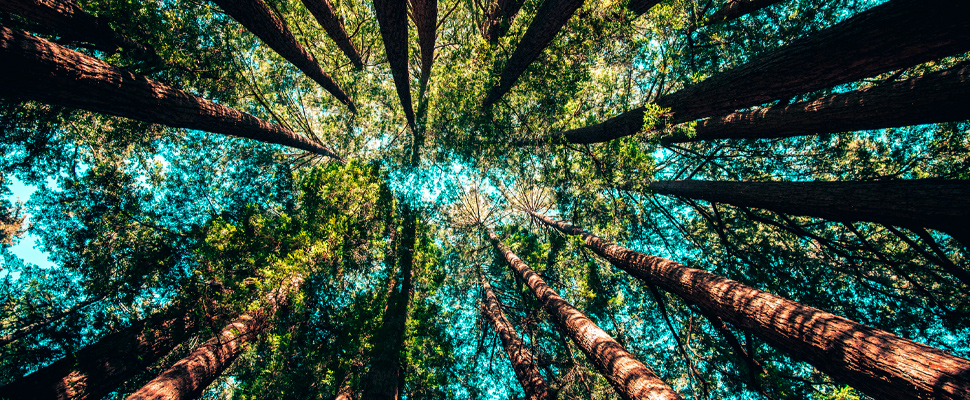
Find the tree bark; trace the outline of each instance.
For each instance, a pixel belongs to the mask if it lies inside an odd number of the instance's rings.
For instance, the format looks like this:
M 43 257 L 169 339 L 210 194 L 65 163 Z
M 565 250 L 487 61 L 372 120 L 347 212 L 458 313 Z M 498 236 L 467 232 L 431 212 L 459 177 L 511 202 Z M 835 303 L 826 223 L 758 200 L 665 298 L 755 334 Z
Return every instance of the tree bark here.
M 818 90 L 961 53 L 970 50 L 970 19 L 963 17 L 970 12 L 970 2 L 939 0 L 891 0 L 817 33 L 797 40 L 786 46 L 754 57 L 748 63 L 718 74 L 704 81 L 659 98 L 656 102 L 658 106 L 670 109 L 670 123 L 677 123 L 726 114 L 741 108 L 749 107 Z M 597 143 L 635 134 L 643 129 L 645 109 L 641 107 L 619 115 L 598 124 L 559 133 L 553 136 L 575 143 Z
M 545 309 L 583 351 L 586 356 L 603 374 L 623 399 L 682 399 L 679 395 L 650 369 L 628 352 L 607 333 L 601 329 L 584 314 L 563 299 L 520 259 L 505 246 L 490 230 L 489 237 L 496 250 L 503 254 L 512 269 L 521 280 L 526 283 Z
M 418 40 L 421 53 L 421 73 L 419 77 L 419 103 L 425 92 L 430 76 L 434 58 L 438 13 L 438 7 L 437 0 L 409 0 L 411 7 L 411 14 L 417 28 Z
M 480 277 L 484 293 L 482 313 L 491 324 L 493 328 L 498 334 L 519 382 L 522 387 L 527 398 L 531 400 L 550 400 L 554 398 L 550 392 L 548 385 L 533 361 L 534 357 L 515 330 L 514 326 L 507 320 L 500 301 L 494 293 L 486 278 Z
M 7 71 L 0 76 L 0 96 L 21 100 L 31 100 L 51 104 L 77 108 L 180 128 L 194 129 L 240 137 L 292 147 L 343 161 L 333 150 L 300 136 L 290 130 L 228 107 L 197 97 L 156 81 L 129 73 L 92 57 L 65 48 L 25 33 L 0 26 L 0 60 Z
M 516 81 L 531 63 L 536 60 L 545 48 L 552 42 L 555 37 L 573 15 L 583 4 L 585 0 L 544 0 L 538 10 L 531 24 L 507 62 L 500 76 L 500 82 L 489 91 L 484 102 L 485 107 L 491 106 L 509 91 Z
M 970 215 L 970 180 L 950 180 L 920 179 L 915 180 L 827 182 L 731 182 L 686 180 L 680 181 L 657 181 L 649 183 L 648 188 L 655 193 L 678 196 L 745 207 L 759 208 L 786 214 L 809 216 L 844 222 L 861 221 L 874 222 L 911 228 L 931 228 L 945 232 L 962 241 L 968 238 Z
M 113 54 L 120 48 L 138 55 L 152 58 L 156 57 L 155 52 L 142 44 L 116 32 L 104 21 L 84 11 L 72 0 L 5 0 L 0 2 L 0 11 L 16 14 L 50 28 L 66 39 L 92 43 L 98 50 Z
M 640 279 L 656 285 L 683 298 L 686 302 L 758 336 L 797 359 L 806 361 L 838 381 L 844 382 L 877 399 L 929 399 L 952 400 L 963 399 L 970 390 L 970 361 L 897 336 L 885 331 L 862 325 L 842 317 L 809 307 L 704 271 L 687 267 L 677 262 L 633 251 L 609 242 L 577 227 L 531 212 L 534 217 L 565 234 L 582 236 L 586 246 L 615 266 Z
M 415 119 L 410 90 L 410 81 L 408 67 L 408 38 L 407 5 L 406 0 L 374 0 L 374 9 L 380 28 L 381 35 L 397 92 L 408 123 L 412 128 L 415 124 Z
M 663 0 L 632 0 L 628 3 L 627 7 L 630 11 L 639 16 L 649 11 L 653 7 L 661 2 Z
M 178 309 L 174 317 L 169 313 L 161 314 L 138 322 L 120 331 L 105 336 L 97 342 L 18 380 L 0 388 L 0 397 L 12 400 L 44 400 L 51 399 L 66 400 L 99 399 L 114 391 L 123 383 L 146 369 L 197 331 L 200 326 L 193 317 Z
M 524 0 L 498 0 L 495 2 L 490 2 L 484 16 L 481 29 L 484 38 L 491 43 L 496 44 L 500 38 L 506 34 L 513 20 L 523 5 Z
M 336 44 L 341 51 L 348 57 L 355 68 L 359 70 L 363 68 L 363 64 L 360 54 L 354 46 L 348 34 L 342 21 L 337 15 L 332 5 L 329 0 L 302 0 L 304 5 L 314 16 L 318 22 L 324 29 L 328 35 Z
M 729 0 L 726 4 L 716 11 L 708 18 L 704 21 L 704 25 L 710 25 L 722 22 L 734 20 L 743 16 L 784 1 L 785 0 Z
M 347 106 L 352 113 L 356 113 L 356 108 L 353 102 L 327 73 L 320 66 L 315 59 L 296 39 L 286 26 L 284 22 L 276 16 L 262 0 L 212 0 L 223 10 L 277 53 L 296 67 Z

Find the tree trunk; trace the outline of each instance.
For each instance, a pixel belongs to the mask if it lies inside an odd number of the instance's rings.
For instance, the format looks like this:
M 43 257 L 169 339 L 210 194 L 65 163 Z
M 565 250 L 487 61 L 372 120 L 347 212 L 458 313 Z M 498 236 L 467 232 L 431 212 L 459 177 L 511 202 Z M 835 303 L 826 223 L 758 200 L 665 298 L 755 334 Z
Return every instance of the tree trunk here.
M 244 314 L 224 327 L 220 332 L 137 391 L 126 398 L 128 400 L 192 399 L 200 396 L 205 388 L 221 375 L 226 368 L 239 356 L 247 345 L 270 326 L 270 320 L 283 302 L 303 284 L 302 276 L 295 276 L 266 296 L 264 305 L 256 311 Z
M 0 60 L 7 71 L 0 76 L 0 96 L 21 100 L 32 100 L 57 105 L 72 107 L 180 128 L 194 129 L 246 138 L 293 147 L 343 161 L 331 149 L 300 136 L 289 130 L 247 114 L 189 94 L 164 84 L 122 70 L 92 57 L 65 48 L 25 33 L 0 26 Z
M 410 81 L 408 67 L 408 39 L 407 2 L 403 0 L 374 0 L 374 9 L 380 28 L 381 35 L 397 92 L 408 123 L 413 128 L 415 120 L 410 90 Z
M 644 365 L 580 311 L 567 302 L 545 283 L 543 279 L 530 268 L 504 245 L 495 234 L 489 231 L 489 237 L 494 247 L 504 255 L 511 268 L 522 281 L 526 283 L 545 309 L 583 351 L 591 362 L 600 370 L 621 397 L 628 400 L 637 399 L 677 399 L 681 398 L 672 388 L 656 376 L 652 370 Z
M 482 276 L 481 281 L 484 294 L 482 313 L 491 324 L 493 328 L 498 334 L 511 363 L 519 382 L 523 389 L 527 399 L 534 400 L 550 400 L 554 398 L 550 393 L 548 386 L 534 362 L 533 355 L 517 333 L 514 327 L 506 318 L 501 304 L 486 279 Z
M 45 327 L 58 320 L 105 298 L 105 295 L 97 298 L 92 298 L 81 302 L 69 308 L 65 309 L 50 317 L 40 321 L 30 324 L 1 337 L 0 338 L 0 348 L 19 339 L 35 332 Z
M 731 113 L 740 108 L 749 107 L 818 90 L 961 53 L 970 50 L 970 18 L 965 18 L 970 12 L 970 2 L 941 0 L 891 0 L 827 29 L 795 41 L 789 45 L 754 57 L 748 63 L 718 74 L 702 82 L 661 97 L 655 102 L 658 106 L 670 109 L 672 124 Z M 602 123 L 556 134 L 571 143 L 597 143 L 635 134 L 643 129 L 645 109 L 641 107 L 612 118 Z
M 722 22 L 734 20 L 743 16 L 784 1 L 785 0 L 729 0 L 726 4 L 719 9 L 704 21 L 704 25 L 710 25 Z
M 430 76 L 434 58 L 438 13 L 438 7 L 437 0 L 409 0 L 411 7 L 411 14 L 417 28 L 418 40 L 421 53 L 421 74 L 419 77 L 419 103 L 425 92 Z
M 583 4 L 585 0 L 544 0 L 535 15 L 534 19 L 507 62 L 500 76 L 500 83 L 489 91 L 484 102 L 485 107 L 491 106 L 509 91 L 516 81 L 531 63 L 536 60 L 545 48 L 552 42 L 555 37 L 573 15 Z
M 643 14 L 649 11 L 653 7 L 661 2 L 661 0 L 632 0 L 628 3 L 627 7 L 629 10 L 638 16 Z
M 733 138 L 745 138 L 749 139 L 774 138 L 855 131 L 965 120 L 970 119 L 970 109 L 964 105 L 970 102 L 970 63 L 962 66 L 894 83 L 885 84 L 857 91 L 827 96 L 817 100 L 777 106 L 698 121 L 693 136 L 684 135 L 661 137 L 661 143 L 674 143 Z
M 861 221 L 874 222 L 911 228 L 931 228 L 945 232 L 959 240 L 966 239 L 970 228 L 967 223 L 970 219 L 970 180 L 949 180 L 921 179 L 916 180 L 828 182 L 731 182 L 686 180 L 680 181 L 656 181 L 649 184 L 648 188 L 655 193 L 678 196 L 745 207 L 761 208 L 780 213 L 809 216 L 844 222 Z
M 363 68 L 362 59 L 346 31 L 342 20 L 338 17 L 329 0 L 302 0 L 304 5 L 314 16 L 318 22 L 324 29 L 328 35 L 337 45 L 340 50 L 348 57 L 355 68 L 359 70 Z
M 484 14 L 482 25 L 480 29 L 483 36 L 486 40 L 494 44 L 498 43 L 499 39 L 506 34 L 514 18 L 521 8 L 525 0 L 498 0 L 495 2 L 490 2 Z
M 281 56 L 299 69 L 349 108 L 352 113 L 356 113 L 356 108 L 353 102 L 327 73 L 320 66 L 312 55 L 299 43 L 280 18 L 276 16 L 262 0 L 212 0 L 224 11 Z
M 113 54 L 120 48 L 146 58 L 156 58 L 155 52 L 147 47 L 116 32 L 104 21 L 85 12 L 72 0 L 2 0 L 0 4 L 0 10 L 24 17 L 53 30 L 66 39 L 91 43 L 98 50 Z
M 0 397 L 12 400 L 44 400 L 51 399 L 66 400 L 99 399 L 116 390 L 120 385 L 152 365 L 197 331 L 200 326 L 191 316 L 181 311 L 175 311 L 180 314 L 172 318 L 171 313 L 161 314 L 138 322 L 118 332 L 104 336 L 97 342 L 18 380 L 0 388 Z

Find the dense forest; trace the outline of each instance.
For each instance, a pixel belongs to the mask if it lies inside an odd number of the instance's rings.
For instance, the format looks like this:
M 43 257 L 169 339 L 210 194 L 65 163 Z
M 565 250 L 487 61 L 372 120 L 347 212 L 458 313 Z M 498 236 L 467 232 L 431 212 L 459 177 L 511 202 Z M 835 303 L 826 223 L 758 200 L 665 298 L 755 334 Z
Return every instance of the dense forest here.
M 970 2 L 945 0 L 248 0 L 0 0 L 0 361 L 0 399 L 701 399 L 970 399 L 970 7 Z M 25 256 L 31 242 L 43 256 Z

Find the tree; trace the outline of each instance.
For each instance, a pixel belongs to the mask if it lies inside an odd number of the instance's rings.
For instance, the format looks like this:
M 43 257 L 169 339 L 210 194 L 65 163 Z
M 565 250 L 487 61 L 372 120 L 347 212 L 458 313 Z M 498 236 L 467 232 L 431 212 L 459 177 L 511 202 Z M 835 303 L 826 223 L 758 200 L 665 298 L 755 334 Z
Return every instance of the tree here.
M 736 19 L 746 15 L 781 2 L 784 0 L 727 0 L 729 1 L 703 21 L 707 25 L 719 23 Z
M 351 41 L 349 36 L 340 17 L 338 17 L 332 5 L 329 0 L 302 0 L 303 4 L 314 16 L 318 22 L 324 29 L 329 37 L 335 42 L 340 49 L 350 60 L 356 69 L 362 69 L 363 65 L 361 57 Z
M 374 0 L 374 9 L 380 29 L 388 62 L 390 66 L 398 96 L 405 114 L 408 123 L 412 128 L 415 124 L 415 120 L 410 91 L 410 79 L 408 69 L 408 45 L 407 2 L 390 0 Z
M 637 16 L 644 14 L 650 10 L 653 7 L 661 2 L 663 0 L 631 0 L 626 7 Z
M 484 38 L 491 43 L 497 43 L 500 38 L 504 36 L 516 15 L 522 7 L 524 1 L 518 0 L 498 0 L 495 2 L 488 2 L 484 9 L 484 16 L 480 30 Z
M 96 49 L 111 53 L 115 52 L 120 48 L 137 54 L 143 57 L 157 57 L 153 50 L 144 45 L 118 33 L 110 27 L 108 23 L 85 12 L 72 0 L 17 0 L 3 2 L 0 6 L 0 10 L 19 15 L 37 22 L 55 31 L 64 37 L 93 44 Z
M 424 103 L 423 97 L 430 78 L 432 66 L 434 59 L 435 42 L 437 35 L 438 17 L 438 7 L 437 0 L 410 0 L 411 15 L 417 27 L 418 41 L 421 54 L 421 73 L 419 76 L 419 102 Z

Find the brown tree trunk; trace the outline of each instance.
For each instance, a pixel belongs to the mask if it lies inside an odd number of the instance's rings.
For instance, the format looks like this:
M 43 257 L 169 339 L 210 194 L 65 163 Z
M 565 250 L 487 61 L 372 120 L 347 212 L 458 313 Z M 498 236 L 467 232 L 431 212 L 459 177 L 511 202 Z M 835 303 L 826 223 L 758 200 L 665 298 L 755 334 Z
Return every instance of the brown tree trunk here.
M 500 76 L 500 82 L 489 91 L 484 102 L 485 107 L 491 106 L 509 91 L 519 77 L 532 62 L 536 60 L 545 48 L 552 42 L 555 37 L 573 15 L 583 4 L 585 0 L 544 0 L 535 15 L 534 19 L 507 62 Z
M 707 117 L 719 116 L 737 110 L 834 86 L 886 72 L 961 53 L 970 50 L 970 18 L 965 18 L 970 12 L 970 2 L 942 0 L 891 0 L 829 28 L 793 42 L 789 45 L 754 57 L 748 63 L 718 74 L 702 82 L 661 97 L 655 103 L 661 107 L 670 109 L 672 124 Z M 637 108 L 598 124 L 555 134 L 572 143 L 597 143 L 635 134 L 643 129 L 644 108 Z
M 320 66 L 315 59 L 296 39 L 286 26 L 284 21 L 277 17 L 262 0 L 212 0 L 223 10 L 277 53 L 296 67 L 347 106 L 352 113 L 356 113 L 356 108 L 353 102 L 327 73 Z
M 350 60 L 356 69 L 362 69 L 363 65 L 361 57 L 351 41 L 349 36 L 342 21 L 337 15 L 332 5 L 329 0 L 302 0 L 304 5 L 314 16 L 318 22 L 324 29 L 330 38 L 336 43 L 338 47 Z
M 0 75 L 0 96 L 20 100 L 29 100 L 82 109 L 181 128 L 194 129 L 252 139 L 296 148 L 344 161 L 330 149 L 300 136 L 289 130 L 228 107 L 220 105 L 147 78 L 129 73 L 92 57 L 65 48 L 25 33 L 0 26 L 0 61 L 7 71 Z
M 500 38 L 506 34 L 514 18 L 521 8 L 525 0 L 498 0 L 495 2 L 490 2 L 485 11 L 481 28 L 481 32 L 486 40 L 494 44 L 497 43 Z
M 927 227 L 945 232 L 960 240 L 967 239 L 970 217 L 970 180 L 947 180 L 923 179 L 919 180 L 824 182 L 732 182 L 687 180 L 679 181 L 657 181 L 649 183 L 648 188 L 655 193 L 678 196 L 745 207 L 761 208 L 785 214 L 809 216 L 844 222 L 859 221 L 875 222 L 912 228 Z
M 698 121 L 693 136 L 684 135 L 660 137 L 661 143 L 673 143 L 734 138 L 746 138 L 750 139 L 787 137 L 875 129 L 964 120 L 970 119 L 970 107 L 965 106 L 970 100 L 970 63 L 962 66 L 894 83 L 885 84 L 857 91 L 826 96 L 817 100 L 777 106 Z
M 662 0 L 632 0 L 628 3 L 627 8 L 638 16 L 643 14 L 647 12 L 654 6 L 660 3 Z
M 381 36 L 384 43 L 385 51 L 393 77 L 396 89 L 408 123 L 412 128 L 415 124 L 415 119 L 410 90 L 410 81 L 408 67 L 408 38 L 407 5 L 406 0 L 374 0 L 374 9 L 380 28 Z
M 255 339 L 259 334 L 269 328 L 271 318 L 286 299 L 302 285 L 303 280 L 300 275 L 292 278 L 266 296 L 264 305 L 256 311 L 244 314 L 224 327 L 220 332 L 137 391 L 126 398 L 128 400 L 193 399 L 201 395 L 202 391 L 218 377 L 242 352 L 248 343 Z
M 72 0 L 2 0 L 0 4 L 0 10 L 24 17 L 53 30 L 66 39 L 91 43 L 99 50 L 109 53 L 114 53 L 120 48 L 131 51 L 140 56 L 157 57 L 154 51 L 139 43 L 115 32 L 106 22 L 85 12 Z
M 33 333 L 77 311 L 105 298 L 105 295 L 97 298 L 92 298 L 81 302 L 69 308 L 65 309 L 46 319 L 28 325 L 20 328 L 10 333 L 0 337 L 0 347 L 4 346 L 17 340 Z
M 494 233 L 488 231 L 489 237 L 494 247 L 504 255 L 510 266 L 519 278 L 527 284 L 544 308 L 583 351 L 591 362 L 600 370 L 621 397 L 625 399 L 680 399 L 681 397 L 652 371 L 628 352 L 607 333 L 601 329 L 584 314 L 567 302 L 545 283 L 543 279 L 505 246 Z
M 970 361 L 871 327 L 865 326 L 839 316 L 806 306 L 704 271 L 687 267 L 677 262 L 633 251 L 606 241 L 579 228 L 535 213 L 529 213 L 546 224 L 568 235 L 581 235 L 587 247 L 617 267 L 640 279 L 656 285 L 683 298 L 686 302 L 758 336 L 796 358 L 808 362 L 837 381 L 844 382 L 877 399 L 929 399 L 950 400 L 965 399 L 970 390 Z
M 409 0 L 411 7 L 411 14 L 417 28 L 418 40 L 421 53 L 421 74 L 419 77 L 419 103 L 425 92 L 430 76 L 434 57 L 436 37 L 438 10 L 437 0 Z
M 743 16 L 784 1 L 785 0 L 729 0 L 726 4 L 719 9 L 704 21 L 704 26 L 737 19 Z
M 491 324 L 493 328 L 498 334 L 511 363 L 519 382 L 522 387 L 527 398 L 531 400 L 550 400 L 554 398 L 550 393 L 548 386 L 534 362 L 533 355 L 517 333 L 514 327 L 506 318 L 500 301 L 494 293 L 486 278 L 480 277 L 484 295 L 482 313 Z
M 178 310 L 179 315 L 172 317 L 171 313 L 161 314 L 135 323 L 127 328 L 102 338 L 97 342 L 18 380 L 0 388 L 0 398 L 12 400 L 44 400 L 51 399 L 66 400 L 99 399 L 116 390 L 118 386 L 139 373 L 167 354 L 199 329 L 199 324 L 188 314 Z

